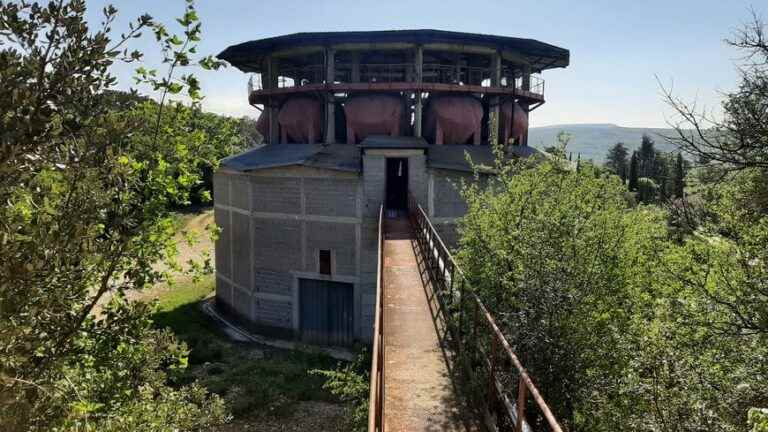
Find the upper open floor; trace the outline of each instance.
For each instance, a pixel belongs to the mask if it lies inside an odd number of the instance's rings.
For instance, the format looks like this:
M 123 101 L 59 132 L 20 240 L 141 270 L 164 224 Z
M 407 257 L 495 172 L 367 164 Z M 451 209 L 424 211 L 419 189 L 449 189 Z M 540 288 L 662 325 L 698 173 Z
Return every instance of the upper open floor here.
M 540 77 L 543 70 L 567 66 L 569 62 L 568 50 L 534 40 L 499 36 L 429 30 L 402 30 L 394 31 L 301 33 L 247 42 L 228 48 L 218 56 L 244 71 L 256 74 L 251 81 L 249 99 L 252 104 L 264 104 L 271 98 L 287 96 L 299 92 L 324 92 L 339 93 L 362 92 L 452 92 L 511 96 L 533 103 L 544 102 L 544 80 Z

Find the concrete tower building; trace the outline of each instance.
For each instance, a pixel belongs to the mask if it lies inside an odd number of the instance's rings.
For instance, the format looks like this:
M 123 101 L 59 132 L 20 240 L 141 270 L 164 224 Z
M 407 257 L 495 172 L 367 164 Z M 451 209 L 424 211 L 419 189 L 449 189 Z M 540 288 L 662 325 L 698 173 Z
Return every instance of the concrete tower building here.
M 510 156 L 529 157 L 537 151 L 527 146 L 528 118 L 532 110 L 544 103 L 544 82 L 539 75 L 546 69 L 568 66 L 569 51 L 530 39 L 427 30 L 301 33 L 247 42 L 227 48 L 218 57 L 257 78 L 248 101 L 263 110 L 257 124 L 267 145 L 225 159 L 214 178 L 215 219 L 222 231 L 216 246 L 216 304 L 257 331 L 319 344 L 343 345 L 370 340 L 373 328 L 377 264 L 377 216 L 382 203 L 392 217 L 407 210 L 409 193 L 425 210 L 447 243 L 455 242 L 455 220 L 467 211 L 453 184 L 473 172 L 464 155 L 469 154 L 475 163 L 493 164 L 492 144 L 503 144 Z

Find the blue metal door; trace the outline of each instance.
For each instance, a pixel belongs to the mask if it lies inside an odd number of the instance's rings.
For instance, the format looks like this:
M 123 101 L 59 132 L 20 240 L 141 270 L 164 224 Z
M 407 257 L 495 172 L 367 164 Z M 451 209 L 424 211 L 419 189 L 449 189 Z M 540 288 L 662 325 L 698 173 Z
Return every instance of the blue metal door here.
M 313 344 L 343 346 L 352 344 L 354 335 L 353 330 L 353 284 L 321 280 L 307 279 L 299 279 L 300 327 L 301 337 L 304 342 Z

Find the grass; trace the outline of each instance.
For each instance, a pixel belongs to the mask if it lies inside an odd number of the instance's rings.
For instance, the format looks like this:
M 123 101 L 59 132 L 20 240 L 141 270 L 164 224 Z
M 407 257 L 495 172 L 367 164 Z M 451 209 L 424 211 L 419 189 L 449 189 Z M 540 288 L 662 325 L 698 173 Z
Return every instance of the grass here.
M 212 294 L 215 289 L 213 276 L 208 276 L 197 282 L 184 278 L 158 294 L 158 310 L 153 317 L 156 324 L 161 327 L 169 327 L 180 339 L 202 335 L 219 338 L 223 336 L 215 325 L 202 311 L 200 307 L 200 301 Z
M 290 415 L 298 402 L 307 401 L 338 402 L 335 397 L 322 388 L 326 378 L 310 372 L 315 369 L 333 369 L 338 362 L 324 354 L 282 350 L 246 344 L 231 342 L 213 322 L 201 310 L 199 302 L 214 291 L 213 277 L 207 277 L 200 281 L 181 280 L 171 288 L 161 291 L 158 296 L 159 308 L 154 317 L 155 323 L 160 327 L 167 327 L 190 347 L 190 367 L 182 382 L 197 381 L 226 400 L 236 420 L 266 416 L 283 417 Z

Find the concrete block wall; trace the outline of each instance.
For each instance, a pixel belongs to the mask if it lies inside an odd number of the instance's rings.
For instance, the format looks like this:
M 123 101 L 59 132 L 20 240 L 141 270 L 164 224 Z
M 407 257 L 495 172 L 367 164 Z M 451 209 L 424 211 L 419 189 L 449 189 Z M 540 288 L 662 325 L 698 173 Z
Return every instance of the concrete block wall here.
M 362 239 L 377 233 L 377 224 L 363 223 L 364 192 L 360 174 L 294 166 L 261 170 L 248 173 L 220 170 L 214 177 L 215 219 L 222 231 L 216 244 L 216 267 L 217 301 L 243 321 L 263 330 L 296 335 L 299 329 L 298 282 L 300 278 L 323 279 L 349 283 L 354 286 L 355 334 L 359 340 L 370 340 L 372 333 L 372 316 L 374 308 L 376 272 L 376 248 L 363 252 Z M 332 253 L 332 276 L 319 274 L 318 254 L 320 249 L 330 249 Z M 372 273 L 369 262 L 373 263 Z
M 429 169 L 427 174 L 428 194 L 427 192 L 428 213 L 433 224 L 438 233 L 449 248 L 458 248 L 458 235 L 456 227 L 457 221 L 466 214 L 467 206 L 459 191 L 460 185 L 462 181 L 469 183 L 477 181 L 472 173 L 441 169 Z M 486 184 L 489 178 L 485 175 L 481 175 L 479 180 L 481 184 Z
M 409 190 L 419 203 L 426 204 L 428 187 L 428 176 L 425 156 L 423 150 L 377 149 L 368 149 L 363 156 L 363 180 L 365 196 L 365 217 L 377 218 L 379 207 L 384 200 L 386 185 L 386 158 L 408 158 Z
M 397 150 L 367 149 L 363 157 L 362 174 L 296 166 L 266 169 L 245 173 L 221 170 L 214 175 L 215 220 L 222 230 L 216 245 L 216 272 L 217 300 L 243 320 L 267 330 L 278 329 L 296 335 L 299 329 L 298 281 L 302 278 L 333 280 L 353 284 L 355 335 L 359 340 L 369 341 L 372 335 L 375 306 L 378 242 L 378 210 L 384 199 L 386 182 L 385 173 L 387 157 L 407 157 L 409 162 L 409 189 L 429 214 L 438 231 L 450 247 L 456 246 L 455 222 L 467 209 L 453 183 L 462 178 L 472 179 L 468 173 L 426 168 L 426 157 L 421 150 Z M 319 249 L 330 249 L 332 253 L 332 276 L 319 274 L 318 253 Z
M 430 217 L 437 220 L 448 218 L 458 218 L 462 216 L 466 213 L 467 209 L 466 203 L 461 196 L 459 189 L 461 181 L 472 182 L 473 178 L 471 174 L 462 172 L 438 169 L 431 169 L 428 174 L 430 211 Z

